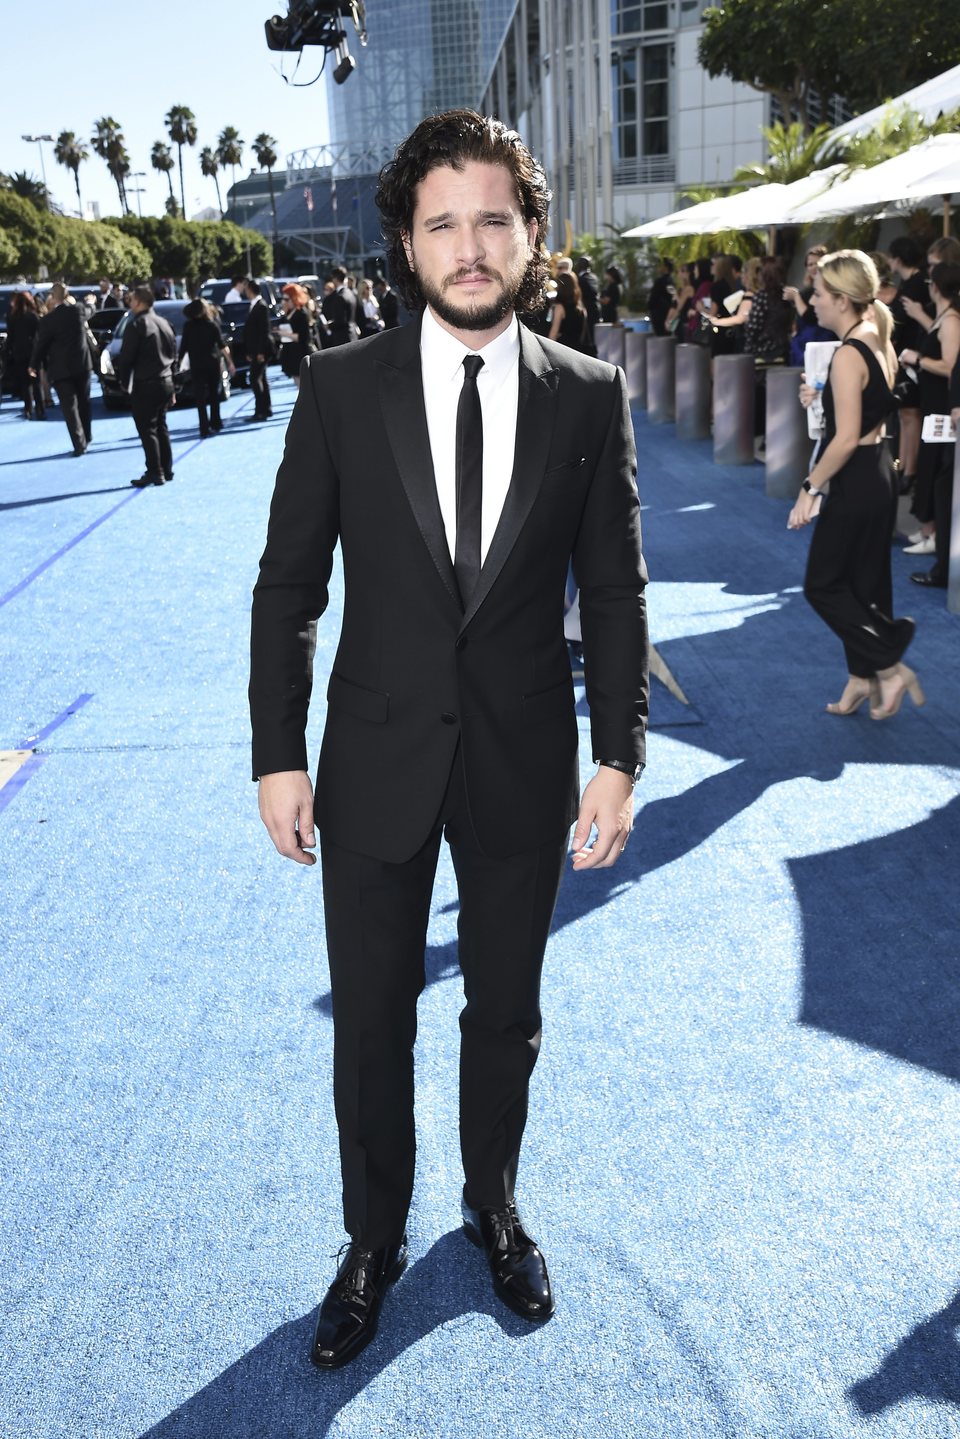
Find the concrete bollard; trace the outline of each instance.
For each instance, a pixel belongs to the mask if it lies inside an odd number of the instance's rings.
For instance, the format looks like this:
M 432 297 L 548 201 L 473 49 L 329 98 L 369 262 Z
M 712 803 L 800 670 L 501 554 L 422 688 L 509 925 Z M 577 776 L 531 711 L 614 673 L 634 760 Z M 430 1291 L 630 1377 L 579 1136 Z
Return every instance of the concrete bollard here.
M 714 462 L 725 465 L 743 465 L 754 461 L 755 365 L 753 355 L 717 356 L 714 362 Z
M 711 393 L 710 358 L 709 350 L 701 345 L 681 344 L 677 346 L 676 361 L 675 406 L 678 439 L 701 440 L 710 438 L 710 415 Z
M 647 341 L 646 355 L 647 365 L 647 408 L 649 422 L 656 424 L 669 423 L 675 419 L 675 380 L 677 344 L 671 337 L 651 336 Z
M 621 367 L 625 367 L 624 340 L 624 329 L 619 323 L 614 325 L 601 322 L 596 325 L 594 335 L 598 358 Z
M 955 445 L 954 468 L 954 475 L 948 580 L 947 606 L 952 613 L 960 614 L 960 441 Z
M 766 371 L 766 495 L 776 498 L 795 500 L 807 475 L 815 442 L 809 436 L 806 412 L 800 402 L 798 393 L 803 371 L 799 368 L 774 366 Z
M 625 334 L 625 369 L 629 401 L 640 409 L 647 409 L 647 375 L 646 348 L 650 338 L 649 332 L 641 332 L 629 329 Z

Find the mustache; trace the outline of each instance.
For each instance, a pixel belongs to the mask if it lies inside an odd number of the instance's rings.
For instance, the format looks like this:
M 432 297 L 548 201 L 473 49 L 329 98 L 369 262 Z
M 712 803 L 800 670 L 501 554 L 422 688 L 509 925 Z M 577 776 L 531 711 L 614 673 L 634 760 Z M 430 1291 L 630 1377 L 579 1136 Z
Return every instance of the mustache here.
M 478 264 L 471 267 L 463 268 L 445 277 L 442 287 L 444 289 L 468 277 L 482 276 L 498 282 L 503 283 L 503 278 L 501 274 L 490 267 L 483 264 Z

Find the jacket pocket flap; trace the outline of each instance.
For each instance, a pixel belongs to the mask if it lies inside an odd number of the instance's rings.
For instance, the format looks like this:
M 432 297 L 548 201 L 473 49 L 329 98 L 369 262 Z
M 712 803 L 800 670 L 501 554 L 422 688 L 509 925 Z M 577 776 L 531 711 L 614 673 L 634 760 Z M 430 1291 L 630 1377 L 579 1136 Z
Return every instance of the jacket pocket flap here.
M 373 723 L 385 723 L 388 717 L 389 707 L 389 695 L 356 684 L 333 672 L 330 677 L 327 692 L 327 699 L 329 704 L 354 718 Z
M 571 715 L 574 710 L 572 679 L 565 679 L 546 689 L 522 697 L 523 716 L 526 723 L 539 723 L 563 715 Z

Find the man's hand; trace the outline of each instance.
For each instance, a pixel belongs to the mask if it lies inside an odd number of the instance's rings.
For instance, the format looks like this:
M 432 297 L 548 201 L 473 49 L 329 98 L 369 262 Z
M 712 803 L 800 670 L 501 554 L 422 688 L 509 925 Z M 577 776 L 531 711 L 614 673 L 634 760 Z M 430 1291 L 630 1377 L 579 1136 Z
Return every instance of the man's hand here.
M 633 825 L 633 787 L 630 777 L 612 768 L 601 766 L 585 789 L 572 842 L 574 871 L 579 871 L 599 867 L 608 867 L 614 864 L 624 849 Z M 592 847 L 587 847 L 592 825 L 596 827 L 597 835 Z
M 306 852 L 316 847 L 313 812 L 313 789 L 306 771 L 297 770 L 271 773 L 261 776 L 259 783 L 259 808 L 261 817 L 279 854 L 302 864 L 313 865 L 317 856 Z

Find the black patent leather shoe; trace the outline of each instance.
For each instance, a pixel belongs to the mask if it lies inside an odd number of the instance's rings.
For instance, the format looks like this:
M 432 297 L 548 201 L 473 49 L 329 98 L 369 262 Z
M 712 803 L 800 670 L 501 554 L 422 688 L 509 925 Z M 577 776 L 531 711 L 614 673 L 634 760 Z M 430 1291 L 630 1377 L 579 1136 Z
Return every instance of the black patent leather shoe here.
M 145 488 L 151 485 L 159 486 L 164 483 L 164 477 L 161 475 L 153 475 L 146 473 L 138 478 L 130 481 L 131 486 L 137 488 Z
M 911 581 L 923 587 L 927 587 L 948 588 L 946 579 L 941 579 L 936 570 L 922 572 L 913 572 L 910 576 Z
M 398 1279 L 406 1267 L 408 1256 L 407 1237 L 398 1244 L 374 1250 L 363 1249 L 353 1242 L 349 1244 L 336 1276 L 321 1305 L 311 1355 L 312 1362 L 322 1369 L 334 1369 L 349 1363 L 369 1344 L 376 1334 L 380 1313 L 387 1288 Z
M 493 1280 L 494 1293 L 514 1312 L 527 1320 L 542 1322 L 553 1316 L 555 1307 L 545 1259 L 535 1242 L 524 1230 L 514 1200 L 509 1201 L 502 1209 L 488 1208 L 472 1209 L 464 1193 L 462 1207 L 465 1235 L 476 1245 L 484 1250 Z

